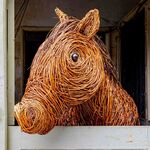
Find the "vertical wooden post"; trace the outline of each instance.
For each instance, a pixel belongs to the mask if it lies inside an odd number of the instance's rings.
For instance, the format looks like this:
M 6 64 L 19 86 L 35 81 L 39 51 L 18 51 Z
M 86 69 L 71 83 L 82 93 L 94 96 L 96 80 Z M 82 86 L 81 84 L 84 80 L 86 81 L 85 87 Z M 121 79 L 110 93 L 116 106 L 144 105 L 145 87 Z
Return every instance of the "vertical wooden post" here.
M 14 15 L 14 0 L 8 0 L 8 56 L 7 54 L 8 58 L 7 64 L 8 66 L 8 73 L 7 71 L 8 77 L 8 109 L 9 107 L 8 112 L 8 125 L 14 125 L 13 106 L 14 108 L 15 98 L 15 58 L 14 41 L 15 41 L 14 36 L 15 36 L 14 31 L 14 18 L 15 20 Z
M 111 49 L 110 47 L 111 51 L 112 59 L 115 66 L 117 70 L 117 75 L 118 79 L 121 79 L 121 64 L 120 60 L 121 54 L 120 55 L 121 48 L 120 33 L 120 31 L 118 30 L 114 30 L 113 32 L 112 30 L 111 37 L 111 45 L 110 43 L 111 47 Z
M 7 57 L 6 59 L 7 45 L 7 13 L 6 0 L 1 0 L 0 3 L 0 149 L 3 150 L 7 150 L 7 94 L 6 96 L 7 88 L 6 90 L 7 86 L 6 80 L 7 78 L 6 74 L 7 68 Z
M 146 6 L 145 7 L 145 28 L 146 44 L 145 42 L 146 53 L 145 58 L 146 56 L 146 61 L 145 65 L 146 63 L 145 70 L 146 70 L 145 75 L 146 79 L 145 77 L 145 84 L 146 88 L 145 86 L 146 92 L 146 103 L 147 101 L 146 108 L 146 113 L 147 111 L 146 116 L 149 121 L 150 119 L 150 0 L 149 0 Z

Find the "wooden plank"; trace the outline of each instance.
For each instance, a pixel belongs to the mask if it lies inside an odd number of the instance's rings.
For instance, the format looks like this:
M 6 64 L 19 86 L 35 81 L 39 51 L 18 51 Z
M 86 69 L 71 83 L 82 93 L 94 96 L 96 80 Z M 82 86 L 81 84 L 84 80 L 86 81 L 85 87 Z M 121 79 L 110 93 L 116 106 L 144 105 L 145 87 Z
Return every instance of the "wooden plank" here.
M 143 0 L 140 0 L 137 4 L 133 9 L 132 8 L 130 12 L 129 10 L 129 13 L 122 18 L 119 24 L 119 25 L 123 26 L 124 24 L 125 23 L 129 21 L 130 20 L 135 17 L 135 15 L 145 8 L 145 4 L 146 6 L 147 2 Z
M 7 49 L 6 48 L 7 38 L 6 33 L 7 29 L 6 20 L 7 15 L 6 2 L 5 0 L 1 0 L 0 3 L 0 149 L 2 150 L 6 150 L 7 148 L 7 115 L 7 106 L 6 89 L 6 60 L 6 53 Z
M 146 43 L 146 62 L 145 71 L 146 69 L 145 73 L 146 79 L 145 77 L 145 82 L 146 86 L 145 84 L 146 88 L 145 86 L 146 92 L 146 98 L 147 106 L 146 104 L 147 115 L 147 119 L 150 120 L 150 0 L 148 2 L 148 3 L 145 8 L 145 27 Z
M 105 44 L 108 51 L 110 52 L 110 33 L 105 33 Z
M 8 109 L 9 107 L 8 112 L 8 125 L 14 125 L 13 106 L 14 108 L 15 98 L 15 76 L 14 78 L 15 74 L 15 58 L 14 41 L 14 34 L 15 36 L 14 31 L 14 0 L 8 0 Z
M 150 140 L 149 142 L 150 136 L 150 127 L 147 126 L 143 127 L 130 127 L 126 126 L 122 127 L 102 127 L 94 126 L 76 127 L 78 126 L 72 127 L 56 127 L 50 132 L 46 135 L 31 135 L 20 132 L 20 128 L 18 127 L 10 126 L 9 129 L 9 149 L 7 150 L 18 150 L 22 149 L 27 150 L 31 149 L 34 150 L 42 150 L 47 149 L 45 150 L 60 149 L 58 150 L 64 149 L 62 150 L 69 149 L 74 149 L 79 150 L 84 149 L 88 149 L 88 150 L 92 149 L 96 150 L 97 149 L 101 150 L 102 149 L 113 149 L 117 150 L 134 149 L 150 149 Z
M 111 41 L 110 39 L 111 43 L 111 48 L 110 48 L 111 50 L 112 60 L 116 68 L 117 72 L 117 76 L 120 81 L 121 79 L 121 59 L 120 61 L 121 53 L 121 45 L 120 34 L 120 30 L 117 29 L 111 32 Z

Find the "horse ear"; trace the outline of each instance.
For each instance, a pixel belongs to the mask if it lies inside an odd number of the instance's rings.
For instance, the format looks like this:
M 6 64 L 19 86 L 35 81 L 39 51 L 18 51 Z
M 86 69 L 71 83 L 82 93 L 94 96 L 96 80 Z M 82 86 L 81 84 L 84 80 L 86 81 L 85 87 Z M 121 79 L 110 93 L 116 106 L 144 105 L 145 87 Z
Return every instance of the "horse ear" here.
M 57 9 L 56 7 L 55 12 L 58 17 L 60 21 L 61 22 L 62 22 L 67 19 L 69 18 L 67 14 L 66 14 L 58 8 Z
M 94 10 L 90 10 L 85 16 L 82 20 L 81 19 L 77 25 L 77 30 L 81 33 L 89 37 L 90 38 L 94 36 L 99 29 L 100 23 L 99 10 L 95 9 Z

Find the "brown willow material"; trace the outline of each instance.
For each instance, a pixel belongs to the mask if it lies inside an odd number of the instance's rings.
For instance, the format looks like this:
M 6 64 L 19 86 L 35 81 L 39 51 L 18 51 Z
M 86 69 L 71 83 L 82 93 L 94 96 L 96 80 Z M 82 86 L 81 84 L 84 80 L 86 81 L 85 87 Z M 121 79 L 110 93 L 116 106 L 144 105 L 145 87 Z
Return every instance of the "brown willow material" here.
M 14 114 L 23 131 L 32 134 L 32 133 L 45 134 L 57 125 L 135 125 L 139 124 L 137 108 L 133 100 L 122 87 L 116 77 L 115 72 L 115 68 L 113 65 L 109 55 L 103 43 L 96 35 L 96 33 L 99 29 L 100 24 L 99 11 L 96 9 L 89 11 L 83 19 L 79 20 L 73 17 L 70 17 L 57 8 L 56 13 L 61 21 L 54 27 L 51 33 L 43 43 L 42 43 L 37 52 L 32 63 L 30 74 L 26 87 L 24 95 L 20 103 L 17 104 L 14 109 Z M 77 61 L 73 61 L 72 57 L 75 53 L 77 57 Z

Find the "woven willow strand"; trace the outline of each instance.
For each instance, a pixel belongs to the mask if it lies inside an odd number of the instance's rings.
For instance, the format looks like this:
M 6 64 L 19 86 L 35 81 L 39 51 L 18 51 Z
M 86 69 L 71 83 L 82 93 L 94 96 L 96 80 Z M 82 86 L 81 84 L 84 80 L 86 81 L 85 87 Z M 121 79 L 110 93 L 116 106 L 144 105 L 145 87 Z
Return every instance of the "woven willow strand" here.
M 56 12 L 60 19 L 60 21 L 54 28 L 46 40 L 41 44 L 33 60 L 29 78 L 26 87 L 25 92 L 20 103 L 17 104 L 14 109 L 14 114 L 18 123 L 21 127 L 22 131 L 32 134 L 34 133 L 45 134 L 51 130 L 55 125 L 139 125 L 137 108 L 133 100 L 121 86 L 115 75 L 115 69 L 107 51 L 102 41 L 95 35 L 99 28 L 100 23 L 99 18 L 99 12 L 95 9 L 88 12 L 85 17 L 81 20 L 72 17 L 68 17 L 65 13 L 56 8 Z M 76 63 L 72 59 L 72 54 L 78 54 L 78 59 Z

